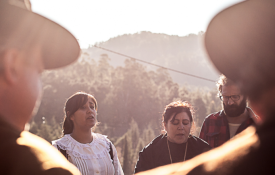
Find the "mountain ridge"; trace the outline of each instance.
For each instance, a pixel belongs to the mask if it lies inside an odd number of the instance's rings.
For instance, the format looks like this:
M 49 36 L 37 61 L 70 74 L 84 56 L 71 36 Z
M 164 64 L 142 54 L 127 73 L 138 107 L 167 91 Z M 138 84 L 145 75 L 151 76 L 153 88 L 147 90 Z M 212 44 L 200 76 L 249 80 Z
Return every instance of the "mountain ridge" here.
M 144 31 L 133 34 L 126 34 L 111 38 L 104 42 L 96 43 L 97 46 L 104 48 L 135 58 L 142 60 L 165 67 L 187 73 L 213 80 L 217 80 L 219 74 L 208 59 L 203 44 L 203 32 L 196 34 L 190 34 L 186 36 L 182 36 L 170 35 L 158 33 L 153 33 Z M 103 54 L 108 54 L 110 60 L 110 64 L 114 66 L 122 66 L 126 57 L 121 56 L 95 47 L 90 47 L 87 49 L 82 49 L 83 53 L 88 53 L 89 57 L 96 60 Z M 185 75 L 169 71 L 174 81 L 181 85 L 186 84 L 194 86 L 213 88 L 215 87 L 215 83 L 199 79 Z M 146 65 L 147 69 L 155 69 L 155 67 Z

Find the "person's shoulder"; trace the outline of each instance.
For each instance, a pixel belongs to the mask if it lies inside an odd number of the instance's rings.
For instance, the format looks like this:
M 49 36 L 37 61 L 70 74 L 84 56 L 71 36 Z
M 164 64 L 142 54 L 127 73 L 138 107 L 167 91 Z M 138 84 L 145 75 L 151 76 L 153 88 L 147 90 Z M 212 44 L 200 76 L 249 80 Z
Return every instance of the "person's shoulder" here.
M 160 141 L 165 137 L 163 134 L 160 134 L 160 135 L 154 138 L 147 146 L 151 145 L 155 145 L 156 144 Z
M 106 148 L 109 152 L 111 147 L 114 149 L 115 149 L 115 147 L 111 140 L 110 141 L 107 135 L 105 135 L 98 133 L 94 133 L 93 131 L 92 136 L 93 134 L 93 140 L 94 144 L 98 145 L 96 146 L 101 146 L 99 145 L 103 146 L 100 148 Z
M 190 135 L 190 139 L 196 142 L 202 143 L 205 144 L 209 144 L 207 142 L 200 138 L 193 135 Z
M 149 150 L 152 149 L 153 149 L 153 147 L 159 143 L 164 137 L 164 136 L 165 135 L 161 134 L 155 138 L 147 145 L 143 148 L 142 152 L 143 152 L 149 149 Z
M 220 111 L 212 113 L 207 116 L 206 116 L 205 120 L 214 120 L 218 119 L 221 115 L 222 111 Z
M 62 144 L 64 142 L 65 142 L 69 140 L 68 137 L 70 135 L 64 135 L 64 136 L 58 139 L 54 140 L 51 142 L 54 147 L 57 147 L 57 144 L 59 147 L 61 143 Z
M 48 142 L 42 138 L 28 132 L 25 131 L 21 133 L 21 136 L 18 141 L 18 144 L 25 146 L 30 148 L 31 152 L 33 152 L 35 156 L 42 165 L 42 167 L 48 167 L 48 169 L 54 168 L 58 168 L 71 170 L 77 172 L 75 168 L 71 165 L 63 155 Z
M 0 168 L 0 172 L 5 171 L 9 172 L 12 169 L 18 169 L 15 171 L 21 171 L 27 174 L 43 173 L 48 174 L 49 171 L 53 174 L 56 174 L 56 172 L 62 172 L 59 174 L 79 174 L 79 171 L 65 159 L 65 157 L 61 155 L 57 149 L 50 145 L 50 143 L 43 139 L 24 130 L 17 139 L 13 142 L 9 142 L 5 146 L 0 148 L 1 156 L 5 157 L 7 158 L 1 160 L 3 166 L 7 167 L 10 169 Z
M 190 139 L 192 143 L 193 142 L 199 145 L 200 147 L 207 148 L 211 149 L 211 148 L 207 142 L 200 138 L 192 135 L 191 135 Z
M 249 107 L 246 107 L 246 108 L 248 112 L 248 114 L 251 119 L 253 123 L 260 123 L 261 121 L 260 117 L 255 114 L 253 110 Z
M 94 138 L 95 137 L 102 139 L 107 139 L 107 135 L 105 135 L 98 133 L 93 132 L 92 134 Z
M 98 133 L 95 133 L 93 132 L 92 134 L 94 139 L 97 140 L 105 141 L 106 142 L 111 143 L 111 142 L 108 137 L 109 136 Z

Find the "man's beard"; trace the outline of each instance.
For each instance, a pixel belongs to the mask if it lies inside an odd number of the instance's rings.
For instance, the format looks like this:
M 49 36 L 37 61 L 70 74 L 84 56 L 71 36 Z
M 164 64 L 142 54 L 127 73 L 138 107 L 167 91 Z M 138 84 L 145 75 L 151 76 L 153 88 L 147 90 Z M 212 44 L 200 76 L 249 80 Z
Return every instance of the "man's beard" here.
M 240 105 L 232 104 L 234 105 L 225 105 L 223 102 L 223 106 L 225 114 L 230 117 L 237 117 L 244 113 L 246 106 L 246 98 L 245 98 L 241 101 Z

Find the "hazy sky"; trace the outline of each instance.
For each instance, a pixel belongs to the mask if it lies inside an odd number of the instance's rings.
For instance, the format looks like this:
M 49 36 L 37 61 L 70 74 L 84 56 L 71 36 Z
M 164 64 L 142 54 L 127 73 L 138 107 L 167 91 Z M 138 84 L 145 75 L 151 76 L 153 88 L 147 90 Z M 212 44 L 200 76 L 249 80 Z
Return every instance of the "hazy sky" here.
M 105 41 L 115 36 L 131 33 L 136 33 L 142 31 L 150 31 L 154 33 L 163 33 L 171 35 L 175 35 L 184 36 L 194 32 L 196 34 L 200 31 L 205 31 L 208 24 L 212 17 L 220 11 L 230 5 L 242 1 L 240 0 L 159 0 L 31 0 L 33 11 L 47 17 L 56 22 L 62 25 L 75 35 L 79 41 L 82 48 L 87 48 L 91 44 L 98 42 Z

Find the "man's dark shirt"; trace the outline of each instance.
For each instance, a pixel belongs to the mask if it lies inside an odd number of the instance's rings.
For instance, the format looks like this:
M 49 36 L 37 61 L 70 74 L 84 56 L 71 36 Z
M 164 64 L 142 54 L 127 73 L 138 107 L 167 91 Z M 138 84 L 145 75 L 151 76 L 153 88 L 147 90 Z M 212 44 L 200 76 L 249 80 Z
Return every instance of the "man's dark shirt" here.
M 80 174 L 78 170 L 71 164 L 67 161 L 63 155 L 62 155 L 53 147 L 45 140 L 26 131 L 22 132 L 18 131 L 7 123 L 0 117 L 0 138 L 1 142 L 0 147 L 0 153 L 1 157 L 0 164 L 0 174 L 7 175 L 57 175 L 67 175 Z
M 202 126 L 201 131 L 199 137 L 207 142 L 213 148 L 217 147 L 223 144 L 230 139 L 230 134 L 228 121 L 225 114 L 223 110 L 216 113 L 211 114 L 205 118 L 205 120 Z M 237 130 L 235 135 L 239 134 L 241 132 L 251 125 L 254 125 L 255 123 L 251 115 L 250 115 L 248 119 L 247 119 L 241 124 Z M 252 109 L 248 108 L 246 109 L 250 110 Z

